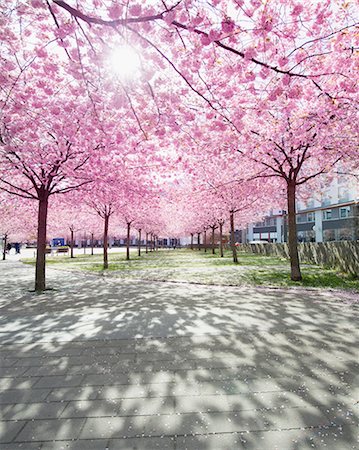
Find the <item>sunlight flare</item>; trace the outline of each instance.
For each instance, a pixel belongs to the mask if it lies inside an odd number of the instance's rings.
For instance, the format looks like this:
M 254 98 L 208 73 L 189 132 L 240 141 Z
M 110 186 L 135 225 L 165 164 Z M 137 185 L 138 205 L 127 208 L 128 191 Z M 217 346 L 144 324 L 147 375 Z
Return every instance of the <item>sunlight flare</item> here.
M 140 59 L 135 49 L 128 45 L 122 45 L 112 50 L 110 57 L 110 64 L 113 72 L 118 76 L 123 79 L 127 79 L 134 78 L 138 75 L 140 71 L 141 63 Z

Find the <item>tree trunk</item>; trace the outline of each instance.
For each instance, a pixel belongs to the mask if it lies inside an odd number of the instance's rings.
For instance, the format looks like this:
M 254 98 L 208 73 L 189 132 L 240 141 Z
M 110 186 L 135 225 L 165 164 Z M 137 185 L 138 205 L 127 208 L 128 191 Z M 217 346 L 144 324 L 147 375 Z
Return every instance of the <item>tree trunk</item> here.
M 74 231 L 71 227 L 70 229 L 71 236 L 70 241 L 70 257 L 73 258 L 74 258 Z
M 138 256 L 141 256 L 141 229 L 139 229 L 138 232 L 139 233 L 138 238 Z
M 127 237 L 126 254 L 126 260 L 130 260 L 130 231 L 131 223 L 127 223 Z
M 200 250 L 200 234 L 202 233 L 197 233 L 197 240 L 198 246 L 198 250 Z
M 212 252 L 213 256 L 215 253 L 215 231 L 216 227 L 214 226 L 211 227 L 212 231 L 212 235 L 211 237 L 212 243 L 211 241 L 212 245 Z
M 39 197 L 38 216 L 37 246 L 36 262 L 35 281 L 35 290 L 40 292 L 46 289 L 45 269 L 46 263 L 46 240 L 47 224 L 48 202 L 49 195 L 48 192 L 42 192 Z
M 193 233 L 191 233 L 191 250 L 195 249 L 193 247 L 193 236 L 194 238 Z
M 223 247 L 223 223 L 221 223 L 219 224 L 220 240 L 220 257 L 223 257 L 224 256 Z
M 5 260 L 6 259 L 6 255 L 7 241 L 7 234 L 5 233 L 3 240 L 3 251 L 2 260 Z
M 108 237 L 109 219 L 109 215 L 107 214 L 105 214 L 104 221 L 104 234 L 103 238 L 104 256 L 104 261 L 103 268 L 104 270 L 108 269 Z
M 146 255 L 148 252 L 148 232 L 146 232 Z
M 206 249 L 207 241 L 207 231 L 208 230 L 204 229 L 204 252 L 207 252 L 207 247 Z
M 232 211 L 230 211 L 230 228 L 231 242 L 231 246 L 233 257 L 233 261 L 234 263 L 238 263 L 237 252 L 235 244 L 234 225 L 234 212 Z
M 300 281 L 302 278 L 300 267 L 298 252 L 297 241 L 296 211 L 296 185 L 295 181 L 287 181 L 287 195 L 288 217 L 288 245 L 290 261 L 291 271 L 291 280 L 296 281 Z
M 91 233 L 91 255 L 94 255 L 94 233 Z

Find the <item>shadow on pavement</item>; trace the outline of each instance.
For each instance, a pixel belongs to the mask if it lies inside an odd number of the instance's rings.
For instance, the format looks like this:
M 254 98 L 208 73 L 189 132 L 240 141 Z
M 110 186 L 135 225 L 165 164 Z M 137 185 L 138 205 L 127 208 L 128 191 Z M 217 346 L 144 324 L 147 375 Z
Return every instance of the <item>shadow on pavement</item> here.
M 160 283 L 131 283 L 89 275 L 49 271 L 51 284 L 56 290 L 38 296 L 26 291 L 31 269 L 18 263 L 3 264 L 0 329 L 1 345 L 1 398 L 2 420 L 0 424 L 1 448 L 82 449 L 185 449 L 202 450 L 261 449 L 302 450 L 312 448 L 344 450 L 358 448 L 358 341 L 357 324 L 358 308 L 355 304 L 347 305 L 333 296 L 310 292 L 281 291 Z M 8 287 L 9 277 L 17 277 L 17 285 Z

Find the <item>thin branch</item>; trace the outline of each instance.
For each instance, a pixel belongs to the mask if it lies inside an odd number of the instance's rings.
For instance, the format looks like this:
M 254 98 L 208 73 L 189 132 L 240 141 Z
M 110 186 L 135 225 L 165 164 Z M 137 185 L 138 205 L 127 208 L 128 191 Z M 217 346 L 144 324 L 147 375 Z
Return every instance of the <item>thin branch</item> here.
M 5 180 L 1 180 L 0 183 L 3 183 L 10 187 L 12 189 L 16 190 L 14 191 L 8 191 L 9 188 L 7 188 L 0 186 L 0 189 L 12 194 L 25 198 L 38 199 L 34 194 L 32 194 L 27 190 L 19 187 Z M 16 191 L 19 191 L 23 194 L 16 192 L 15 192 Z
M 51 194 L 55 194 L 64 193 L 71 192 L 69 191 L 75 190 L 87 184 L 89 184 L 93 182 L 92 180 L 87 180 L 83 182 L 76 185 L 66 187 L 66 188 L 59 189 L 57 190 L 51 191 Z

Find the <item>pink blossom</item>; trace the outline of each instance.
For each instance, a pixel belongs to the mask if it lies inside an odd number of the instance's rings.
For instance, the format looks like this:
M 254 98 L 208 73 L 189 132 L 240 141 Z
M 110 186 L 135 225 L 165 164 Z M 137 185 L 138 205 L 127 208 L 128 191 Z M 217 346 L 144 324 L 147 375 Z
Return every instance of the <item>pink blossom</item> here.
M 280 59 L 279 57 L 278 63 L 280 67 L 283 67 L 287 65 L 289 61 L 290 60 L 286 57 L 281 57 Z
M 37 56 L 41 58 L 45 58 L 49 55 L 48 54 L 45 48 L 41 47 L 43 48 L 38 48 L 36 51 Z
M 295 5 L 293 9 L 291 14 L 294 16 L 296 16 L 302 13 L 304 9 L 303 5 L 299 3 Z
M 206 34 L 201 34 L 201 39 L 200 37 L 202 45 L 206 46 L 211 44 L 212 42 L 208 35 Z
M 142 9 L 140 4 L 136 4 L 131 6 L 130 5 L 129 11 L 131 16 L 137 17 L 141 15 L 141 13 Z
M 226 33 L 231 33 L 234 31 L 235 25 L 235 24 L 231 19 L 227 18 L 226 20 L 222 22 L 221 27 L 223 32 Z
M 35 8 L 40 8 L 44 6 L 43 2 L 40 0 L 31 0 L 31 6 Z
M 208 36 L 211 42 L 213 42 L 219 40 L 221 36 L 221 32 L 217 30 L 212 30 L 210 31 Z
M 108 8 L 108 13 L 110 18 L 114 20 L 119 19 L 121 18 L 123 9 L 121 8 L 123 7 L 118 4 L 115 4 Z

